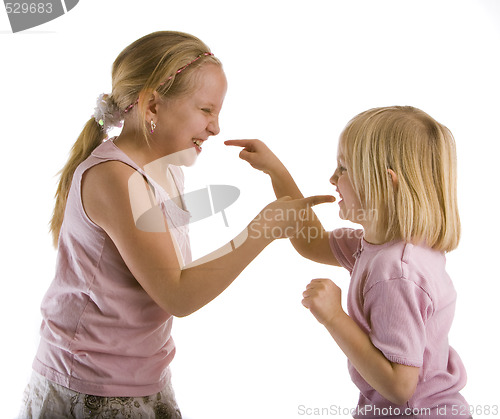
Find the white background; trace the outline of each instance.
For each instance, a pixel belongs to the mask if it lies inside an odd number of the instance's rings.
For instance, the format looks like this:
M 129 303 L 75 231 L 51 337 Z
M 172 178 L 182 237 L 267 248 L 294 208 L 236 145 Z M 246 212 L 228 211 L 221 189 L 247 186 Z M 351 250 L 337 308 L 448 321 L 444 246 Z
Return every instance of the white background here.
M 194 34 L 206 42 L 223 63 L 230 84 L 221 118 L 221 134 L 207 142 L 196 165 L 186 170 L 188 191 L 214 184 L 231 184 L 242 190 L 239 200 L 225 211 L 230 225 L 226 228 L 220 214 L 191 225 L 194 256 L 209 252 L 238 234 L 258 211 L 274 198 L 268 178 L 238 159 L 237 150 L 226 148 L 221 141 L 231 138 L 259 138 L 265 141 L 287 165 L 305 195 L 334 192 L 328 181 L 335 167 L 337 137 L 349 118 L 371 107 L 398 104 L 420 107 L 452 130 L 458 145 L 459 194 L 463 231 L 461 246 L 448 255 L 447 267 L 458 293 L 457 311 L 449 340 L 464 360 L 469 381 L 462 393 L 473 406 L 500 405 L 497 337 L 499 316 L 498 225 L 497 173 L 499 148 L 500 88 L 500 2 L 496 0 L 385 0 L 237 1 L 83 0 L 68 14 L 42 26 L 12 35 L 6 13 L 0 10 L 1 221 L 2 225 L 0 331 L 0 407 L 2 418 L 15 417 L 38 343 L 39 304 L 53 276 L 55 255 L 48 232 L 58 170 L 64 165 L 70 148 L 93 109 L 98 94 L 110 91 L 110 67 L 117 54 L 134 39 L 156 30 L 178 30 Z M 219 298 L 189 317 L 175 320 L 173 334 L 179 351 L 172 365 L 174 386 L 181 409 L 187 419 L 297 418 L 304 408 L 354 407 L 359 393 L 348 376 L 345 357 L 328 334 L 301 305 L 301 293 L 313 277 L 332 277 L 347 294 L 348 276 L 342 269 L 319 265 L 300 258 L 287 241 L 273 242 Z M 330 229 L 341 225 L 335 203 L 317 209 L 324 225 Z

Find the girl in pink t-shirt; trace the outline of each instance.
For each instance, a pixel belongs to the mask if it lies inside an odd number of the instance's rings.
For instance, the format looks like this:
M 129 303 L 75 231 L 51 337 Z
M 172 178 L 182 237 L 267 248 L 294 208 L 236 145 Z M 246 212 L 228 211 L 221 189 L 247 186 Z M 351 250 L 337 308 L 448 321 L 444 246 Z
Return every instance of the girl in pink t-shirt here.
M 312 280 L 303 294 L 303 304 L 329 332 L 348 358 L 351 378 L 360 391 L 358 406 L 352 410 L 353 417 L 469 417 L 469 406 L 459 392 L 466 384 L 466 371 L 458 355 L 448 344 L 448 335 L 454 314 L 456 295 L 452 282 L 445 270 L 445 253 L 456 248 L 459 242 L 460 226 L 456 194 L 456 156 L 454 139 L 449 130 L 418 108 L 397 106 L 367 110 L 350 121 L 340 136 L 336 169 L 330 181 L 336 188 L 341 199 L 339 203 L 340 218 L 362 225 L 361 230 L 341 229 L 326 233 L 311 209 L 304 221 L 303 232 L 290 240 L 301 255 L 315 261 L 347 268 L 351 275 L 347 302 L 348 316 L 341 307 L 341 290 L 333 281 L 324 278 Z M 302 196 L 292 177 L 282 163 L 262 142 L 255 140 L 230 140 L 226 144 L 244 147 L 239 157 L 270 175 L 276 195 L 298 198 Z

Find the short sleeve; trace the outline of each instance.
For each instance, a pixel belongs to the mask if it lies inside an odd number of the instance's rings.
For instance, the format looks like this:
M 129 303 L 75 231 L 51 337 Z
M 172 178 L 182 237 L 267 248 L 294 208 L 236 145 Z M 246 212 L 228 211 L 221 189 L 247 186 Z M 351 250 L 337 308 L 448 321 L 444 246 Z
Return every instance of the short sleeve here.
M 341 228 L 329 232 L 329 243 L 333 254 L 342 267 L 346 268 L 350 272 L 352 272 L 356 259 L 356 255 L 360 248 L 361 242 L 363 235 L 363 230 L 358 230 L 347 228 Z
M 432 312 L 432 301 L 426 292 L 413 282 L 405 279 L 393 279 L 376 283 L 371 289 L 366 292 L 364 302 L 364 312 L 370 328 L 370 338 L 372 342 L 385 356 L 389 361 L 400 364 L 417 367 L 422 367 L 424 351 L 426 346 L 426 323 Z

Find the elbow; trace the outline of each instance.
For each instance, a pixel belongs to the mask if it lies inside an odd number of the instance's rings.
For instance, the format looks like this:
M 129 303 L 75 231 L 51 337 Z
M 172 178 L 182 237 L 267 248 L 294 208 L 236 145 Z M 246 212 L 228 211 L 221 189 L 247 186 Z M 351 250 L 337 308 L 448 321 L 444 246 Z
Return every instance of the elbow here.
M 312 248 L 311 244 L 306 243 L 306 244 L 299 240 L 292 240 L 294 239 L 290 240 L 294 248 L 297 252 L 298 254 L 307 259 L 315 261 L 315 256 L 316 256 L 315 252 L 310 248 Z
M 191 308 L 186 306 L 171 305 L 168 307 L 164 307 L 164 310 L 170 314 L 175 317 L 180 318 L 186 317 L 198 310 L 196 308 L 194 309 Z
M 399 384 L 394 387 L 391 391 L 389 391 L 386 397 L 390 402 L 398 406 L 406 405 L 409 400 L 410 400 L 414 393 L 416 388 L 416 384 L 410 384 L 404 385 Z
M 407 396 L 399 394 L 392 394 L 387 397 L 387 398 L 390 402 L 397 406 L 401 406 L 406 405 L 409 400 L 411 397 L 411 395 L 407 397 Z
M 382 394 L 385 398 L 395 405 L 400 406 L 406 405 L 415 392 L 418 382 L 419 372 L 419 368 L 396 364 L 392 364 L 394 375 L 387 382 L 388 385 L 385 387 L 386 395 Z
M 174 317 L 179 318 L 187 317 L 190 313 L 186 312 L 186 311 L 170 309 L 171 310 L 165 310 Z
M 179 318 L 188 316 L 190 314 L 196 310 L 189 310 L 187 306 L 179 301 L 175 301 L 177 300 L 172 298 L 165 299 L 157 298 L 153 299 L 160 308 L 166 313 L 174 317 L 179 317 Z
M 183 318 L 181 317 L 186 317 L 195 312 L 201 307 L 192 295 L 187 295 L 172 286 L 165 293 L 158 293 L 158 298 L 155 299 L 156 303 L 167 313 L 174 317 Z
M 166 307 L 163 307 L 165 311 L 175 317 L 180 318 L 186 317 L 192 314 L 202 307 L 196 305 L 191 302 L 186 302 L 182 303 L 180 302 L 168 304 Z
M 177 318 L 181 318 L 186 317 L 190 315 L 196 311 L 197 310 L 177 310 L 173 311 L 170 311 L 170 314 L 175 317 Z

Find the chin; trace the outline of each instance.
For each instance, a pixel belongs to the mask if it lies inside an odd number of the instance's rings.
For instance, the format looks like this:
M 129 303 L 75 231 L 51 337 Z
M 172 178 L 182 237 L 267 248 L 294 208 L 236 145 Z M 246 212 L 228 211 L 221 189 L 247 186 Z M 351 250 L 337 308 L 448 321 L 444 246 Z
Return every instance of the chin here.
M 194 165 L 197 159 L 198 155 L 197 151 L 192 147 L 171 154 L 165 157 L 168 159 L 168 163 L 178 166 L 184 166 L 188 167 Z
M 339 216 L 341 220 L 352 222 L 353 222 L 352 220 L 345 216 L 341 214 Z

